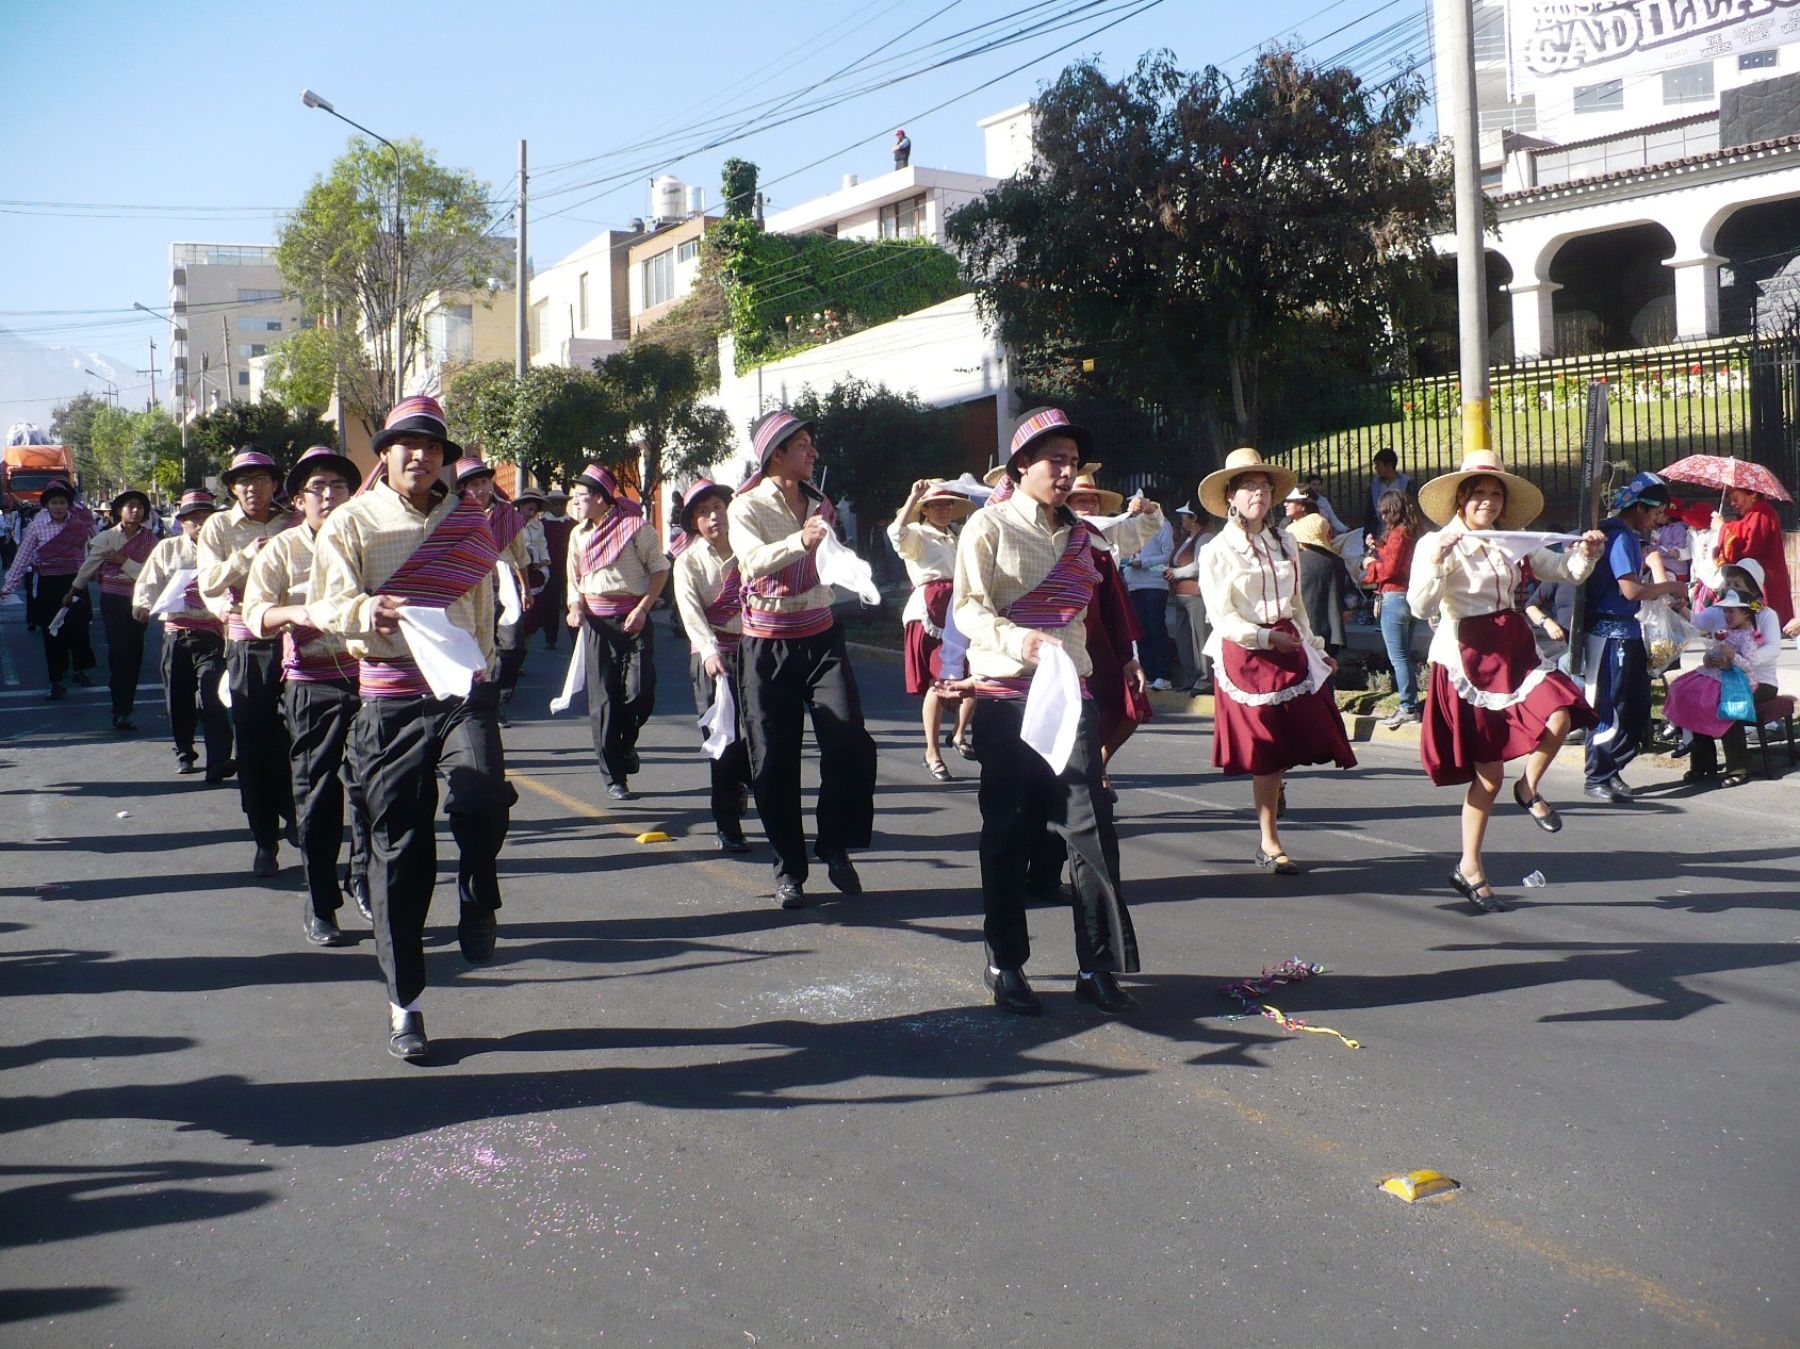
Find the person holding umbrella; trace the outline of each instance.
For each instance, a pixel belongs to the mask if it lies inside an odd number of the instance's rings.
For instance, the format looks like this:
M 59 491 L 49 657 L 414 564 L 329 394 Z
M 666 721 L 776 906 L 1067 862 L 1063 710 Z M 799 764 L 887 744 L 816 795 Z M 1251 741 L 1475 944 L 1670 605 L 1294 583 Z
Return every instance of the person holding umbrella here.
M 1759 563 L 1766 577 L 1765 600 L 1789 635 L 1800 633 L 1795 617 L 1790 577 L 1784 552 L 1782 527 L 1771 501 L 1793 500 L 1768 468 L 1726 456 L 1692 455 L 1660 471 L 1663 478 L 1717 489 L 1736 518 L 1727 522 L 1716 509 L 1711 520 L 1717 536 L 1716 562 L 1726 566 L 1748 557 Z

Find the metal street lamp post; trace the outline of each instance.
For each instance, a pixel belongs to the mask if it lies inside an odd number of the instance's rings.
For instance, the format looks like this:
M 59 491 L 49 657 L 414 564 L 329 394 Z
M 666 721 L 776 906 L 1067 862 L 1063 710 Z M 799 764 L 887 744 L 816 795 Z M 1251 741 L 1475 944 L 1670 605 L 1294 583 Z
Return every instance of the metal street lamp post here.
M 109 391 L 109 401 L 116 407 L 118 387 L 114 381 L 103 375 L 88 368 L 84 367 L 82 372 L 108 385 Z
M 394 400 L 396 404 L 404 398 L 404 330 L 403 276 L 404 242 L 402 211 L 402 188 L 403 166 L 400 151 L 394 143 L 338 112 L 330 102 L 307 88 L 301 93 L 304 106 L 324 111 L 384 145 L 393 153 L 396 165 L 394 204 L 395 273 L 394 278 L 395 330 L 394 365 Z

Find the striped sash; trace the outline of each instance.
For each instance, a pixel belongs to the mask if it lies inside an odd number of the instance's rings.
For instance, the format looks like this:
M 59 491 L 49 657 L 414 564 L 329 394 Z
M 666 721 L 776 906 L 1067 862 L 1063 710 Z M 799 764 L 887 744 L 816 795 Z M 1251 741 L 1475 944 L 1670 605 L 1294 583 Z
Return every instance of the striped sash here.
M 583 540 L 582 547 L 581 569 L 584 574 L 611 566 L 643 525 L 644 517 L 641 505 L 620 497 L 609 512 Z
M 376 593 L 398 596 L 422 607 L 446 608 L 488 578 L 500 554 L 484 511 L 469 498 L 462 498 Z
M 373 699 L 430 696 L 430 687 L 415 663 L 411 659 L 384 660 L 365 658 L 360 661 L 357 674 L 360 696 L 364 699 Z
M 584 609 L 587 614 L 597 617 L 619 617 L 629 613 L 643 597 L 629 594 L 614 594 L 592 595 L 585 594 L 580 597 Z
M 225 624 L 225 633 L 228 640 L 234 642 L 252 642 L 262 640 L 261 636 L 250 629 L 243 622 L 238 608 L 242 600 L 241 592 L 236 588 L 232 588 L 230 592 L 232 599 L 233 612 Z
M 324 635 L 320 630 L 297 625 L 283 634 L 283 678 L 297 682 L 313 682 L 355 680 L 359 678 L 358 661 L 335 643 L 318 641 Z
M 87 545 L 94 532 L 95 518 L 90 508 L 83 503 L 73 507 L 62 525 L 39 545 L 33 565 L 40 574 L 57 576 L 75 574 L 85 559 Z
M 735 557 L 723 570 L 721 590 L 716 598 L 704 608 L 704 612 L 717 648 L 722 651 L 735 651 L 740 647 L 741 634 L 725 630 L 724 625 L 742 612 L 742 582 Z M 690 643 L 691 651 L 697 654 L 700 648 Z
M 1002 615 L 1020 626 L 1050 633 L 1063 629 L 1093 603 L 1101 574 L 1093 560 L 1089 526 L 1079 521 L 1071 528 L 1070 537 L 1060 558 L 1034 589 L 1005 607 Z M 1024 675 L 1010 678 L 988 677 L 978 679 L 973 690 L 977 697 L 1001 699 L 1025 699 L 1033 677 Z M 1086 678 L 1081 681 L 1083 698 L 1091 696 Z
M 792 612 L 776 612 L 760 609 L 746 602 L 744 606 L 743 635 L 775 639 L 796 639 L 821 633 L 830 628 L 833 618 L 830 606 Z M 804 595 L 820 585 L 816 562 L 816 550 L 808 550 L 797 560 L 779 572 L 742 583 L 744 596 L 776 599 Z M 808 487 L 803 489 L 815 512 L 829 524 L 835 524 L 836 512 L 831 502 Z
M 490 503 L 487 509 L 488 525 L 497 548 L 503 552 L 524 528 L 527 522 L 523 514 L 514 503 L 502 499 L 496 496 Z
M 99 583 L 102 594 L 128 597 L 132 595 L 135 585 L 135 578 L 125 575 L 120 564 L 109 561 L 102 563 L 98 576 Z M 141 566 L 148 558 L 158 542 L 147 529 L 140 528 L 136 535 L 124 543 L 120 550 L 130 560 Z

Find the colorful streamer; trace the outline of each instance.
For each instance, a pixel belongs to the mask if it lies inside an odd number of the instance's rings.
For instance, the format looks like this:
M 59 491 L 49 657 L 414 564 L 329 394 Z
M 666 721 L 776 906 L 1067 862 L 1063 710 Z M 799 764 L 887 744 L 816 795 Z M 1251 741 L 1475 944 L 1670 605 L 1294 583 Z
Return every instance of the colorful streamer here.
M 1265 967 L 1259 976 L 1223 986 L 1219 992 L 1239 1002 L 1241 1010 L 1228 1018 L 1235 1021 L 1251 1015 L 1260 1015 L 1274 1021 L 1286 1031 L 1334 1035 L 1350 1050 L 1362 1048 L 1360 1042 L 1328 1027 L 1312 1025 L 1302 1018 L 1291 1017 L 1264 1001 L 1266 994 L 1276 987 L 1298 983 L 1326 971 L 1323 965 L 1290 958 L 1272 967 Z

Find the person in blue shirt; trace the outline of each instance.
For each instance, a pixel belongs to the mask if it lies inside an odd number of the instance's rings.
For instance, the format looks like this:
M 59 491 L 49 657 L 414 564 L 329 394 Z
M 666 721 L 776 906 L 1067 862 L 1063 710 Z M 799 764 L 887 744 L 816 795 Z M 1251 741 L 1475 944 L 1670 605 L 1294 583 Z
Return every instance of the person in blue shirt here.
M 1681 592 L 1680 581 L 1653 583 L 1648 579 L 1644 540 L 1664 522 L 1671 497 L 1667 485 L 1653 473 L 1640 472 L 1614 495 L 1613 514 L 1600 526 L 1606 537 L 1605 550 L 1586 582 L 1585 605 L 1587 631 L 1585 652 L 1588 699 L 1599 721 L 1586 737 L 1586 796 L 1609 804 L 1630 801 L 1633 793 L 1620 774 L 1638 753 L 1649 732 L 1651 716 L 1651 683 L 1638 615 L 1642 602 Z

